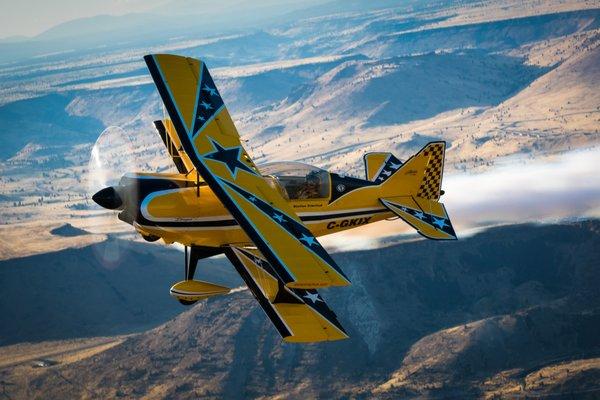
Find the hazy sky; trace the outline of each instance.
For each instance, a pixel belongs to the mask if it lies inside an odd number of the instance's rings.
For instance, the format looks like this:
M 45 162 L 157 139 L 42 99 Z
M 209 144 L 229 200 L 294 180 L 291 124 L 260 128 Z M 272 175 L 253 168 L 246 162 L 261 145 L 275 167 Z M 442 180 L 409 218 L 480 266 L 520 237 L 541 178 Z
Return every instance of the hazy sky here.
M 9 0 L 0 0 L 0 39 L 12 36 L 34 36 L 61 23 L 79 18 L 101 15 L 119 15 L 137 12 L 152 12 L 160 14 L 178 14 L 185 15 L 201 13 L 209 9 L 213 12 L 221 12 L 234 16 L 240 11 L 261 13 L 266 9 L 285 9 L 286 7 L 290 10 L 304 8 L 319 3 L 323 3 L 330 0 L 220 0 L 216 3 L 212 0 Z
M 168 0 L 47 0 L 0 0 L 0 38 L 17 35 L 34 36 L 56 25 L 73 19 L 104 14 L 118 15 L 133 12 L 143 12 L 168 2 Z

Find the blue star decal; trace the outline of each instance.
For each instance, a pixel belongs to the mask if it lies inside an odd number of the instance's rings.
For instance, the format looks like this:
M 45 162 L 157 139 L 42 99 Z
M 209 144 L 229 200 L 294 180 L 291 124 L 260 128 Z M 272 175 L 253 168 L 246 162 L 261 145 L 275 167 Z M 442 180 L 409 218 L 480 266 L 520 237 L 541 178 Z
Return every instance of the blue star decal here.
M 202 116 L 198 116 L 197 119 L 199 121 L 203 121 L 201 122 L 205 121 L 206 118 Z
M 392 162 L 390 165 L 390 169 L 391 168 L 395 170 L 399 168 L 401 168 L 399 167 L 403 164 L 396 164 Z
M 442 229 L 446 226 L 446 220 L 443 218 L 437 219 L 439 218 L 433 217 L 433 224 L 438 226 L 440 228 L 438 229 Z
M 311 236 L 307 236 L 306 234 L 302 233 L 302 237 L 299 238 L 300 241 L 304 241 L 309 247 L 312 247 L 313 244 L 316 244 L 315 238 Z
M 237 146 L 229 148 L 224 148 L 218 143 L 211 139 L 215 151 L 204 156 L 205 158 L 221 162 L 227 165 L 227 166 L 234 178 L 237 176 L 237 170 L 240 169 L 250 173 L 255 174 L 253 170 L 247 165 L 240 160 L 241 151 L 241 147 Z
M 213 108 L 209 103 L 203 101 L 199 104 L 207 110 L 209 110 Z
M 251 196 L 247 199 L 251 202 L 255 202 L 256 201 L 256 197 L 255 196 Z
M 202 90 L 207 92 L 212 96 L 218 96 L 218 94 L 215 87 L 214 89 L 206 84 L 205 84 Z
M 421 221 L 424 217 L 424 213 L 420 211 L 416 212 L 415 212 L 414 216 L 417 218 L 421 219 Z
M 286 221 L 283 217 L 283 215 L 276 213 L 273 215 L 273 219 L 277 220 L 278 222 L 282 223 Z

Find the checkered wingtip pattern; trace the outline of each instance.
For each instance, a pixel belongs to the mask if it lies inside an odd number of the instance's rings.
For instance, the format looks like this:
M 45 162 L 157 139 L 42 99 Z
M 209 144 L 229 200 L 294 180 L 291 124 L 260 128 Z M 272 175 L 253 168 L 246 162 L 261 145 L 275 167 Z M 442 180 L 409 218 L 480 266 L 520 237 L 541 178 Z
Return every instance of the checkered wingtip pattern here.
M 440 196 L 441 181 L 444 161 L 444 157 L 445 143 L 432 143 L 423 150 L 423 156 L 429 158 L 428 162 L 426 166 L 424 176 L 417 194 L 418 197 L 430 200 L 438 200 Z

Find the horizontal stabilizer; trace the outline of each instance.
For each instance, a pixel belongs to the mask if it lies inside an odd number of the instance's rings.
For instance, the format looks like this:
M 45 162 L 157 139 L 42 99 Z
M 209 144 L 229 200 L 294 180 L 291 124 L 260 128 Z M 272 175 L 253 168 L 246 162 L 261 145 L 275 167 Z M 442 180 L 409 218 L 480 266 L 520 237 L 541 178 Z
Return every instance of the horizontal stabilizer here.
M 452 240 L 457 239 L 454 229 L 443 204 L 434 200 L 430 200 L 411 196 L 400 196 L 380 199 L 382 204 L 397 215 L 414 228 L 422 235 L 430 239 L 443 240 Z
M 228 247 L 225 253 L 245 282 L 248 287 L 280 334 L 286 342 L 309 342 L 330 341 L 344 339 L 348 337 L 333 311 L 327 305 L 316 290 L 293 289 L 285 286 L 271 266 L 258 250 L 246 248 Z

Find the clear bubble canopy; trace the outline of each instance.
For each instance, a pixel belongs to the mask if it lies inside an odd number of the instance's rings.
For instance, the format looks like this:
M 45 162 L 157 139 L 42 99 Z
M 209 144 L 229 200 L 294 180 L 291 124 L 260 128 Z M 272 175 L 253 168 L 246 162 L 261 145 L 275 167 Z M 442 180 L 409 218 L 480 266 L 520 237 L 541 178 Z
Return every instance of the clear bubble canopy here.
M 328 198 L 330 191 L 330 176 L 328 172 L 317 167 L 299 162 L 275 162 L 257 166 L 264 176 L 271 179 L 270 184 L 279 186 L 280 192 L 284 198 L 291 199 L 319 199 Z

